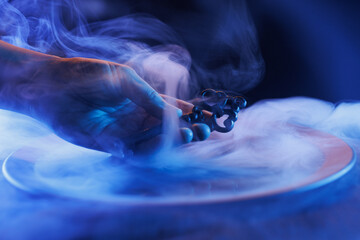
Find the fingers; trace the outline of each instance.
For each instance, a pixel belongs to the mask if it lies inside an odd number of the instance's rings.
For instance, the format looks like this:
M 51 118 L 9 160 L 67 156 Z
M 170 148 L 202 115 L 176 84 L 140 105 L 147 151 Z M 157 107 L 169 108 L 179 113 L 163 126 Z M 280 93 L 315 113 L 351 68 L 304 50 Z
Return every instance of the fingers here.
M 190 127 L 192 128 L 180 128 L 181 143 L 189 143 L 192 141 L 203 141 L 207 139 L 210 135 L 211 131 L 208 125 L 200 123 L 201 124 L 194 124 Z
M 205 124 L 194 124 L 189 127 L 183 127 L 177 130 L 173 140 L 175 145 L 190 143 L 192 141 L 202 141 L 207 139 L 210 135 L 210 128 Z M 132 145 L 142 145 L 155 142 L 153 140 L 158 138 L 158 136 L 166 136 L 162 131 L 162 127 L 163 126 L 159 125 L 154 127 L 134 135 L 131 140 Z
M 187 143 L 194 140 L 195 141 L 202 141 L 207 139 L 210 135 L 211 131 L 208 125 L 201 123 L 197 123 L 199 124 L 194 124 L 188 128 L 183 128 L 188 130 L 182 130 L 182 135 L 184 138 L 185 143 Z M 178 99 L 165 95 L 160 94 L 165 100 L 173 103 L 178 107 L 183 110 L 183 113 L 186 114 L 191 113 L 194 106 L 194 105 L 188 102 Z M 206 118 L 210 118 L 212 114 L 209 111 L 203 110 L 204 115 Z M 190 134 L 191 136 L 191 140 L 189 140 L 190 138 Z M 189 132 L 190 130 L 191 134 Z
M 197 140 L 202 141 L 207 139 L 210 135 L 211 131 L 208 125 L 201 123 L 197 124 L 193 124 L 192 126 L 192 130 L 194 133 L 194 140 Z
M 122 153 L 124 149 L 130 149 L 138 154 L 153 153 L 159 150 L 163 147 L 167 137 L 161 130 L 161 124 L 155 127 L 150 129 L 128 137 L 124 138 L 119 137 L 119 132 L 121 132 L 121 126 L 115 123 L 105 129 L 101 134 L 97 136 L 95 140 L 100 147 L 100 149 L 110 153 L 117 156 Z M 201 141 L 205 140 L 209 137 L 210 133 L 210 128 L 205 124 L 193 124 L 190 128 L 186 128 L 186 127 L 178 129 L 171 142 L 172 146 L 177 146 L 189 143 L 193 141 Z
M 194 134 L 192 130 L 188 128 L 180 128 L 180 132 L 181 140 L 182 143 L 188 143 L 192 141 L 194 136 Z
M 209 137 L 210 133 L 210 128 L 205 124 L 195 124 L 190 128 L 180 128 L 177 135 L 174 140 L 173 146 L 177 146 L 189 143 L 192 141 L 200 140 L 201 141 L 205 140 Z M 136 153 L 141 154 L 150 154 L 160 150 L 163 145 L 164 141 L 166 138 L 166 134 L 160 134 L 148 139 L 144 140 L 137 143 L 137 144 L 133 145 L 133 149 Z
M 164 111 L 171 111 L 176 112 L 177 116 L 181 116 L 183 112 L 179 109 L 165 102 L 163 98 L 147 83 L 132 69 L 125 66 L 122 70 L 126 71 L 126 77 L 122 79 L 121 86 L 123 95 L 128 98 L 132 101 L 139 106 L 143 108 L 150 114 L 158 118 L 162 117 Z
M 186 102 L 186 101 L 174 98 L 173 97 L 162 94 L 159 95 L 166 101 L 170 102 L 174 105 L 179 108 L 183 111 L 183 114 L 186 114 L 191 113 L 194 106 L 192 103 Z M 204 110 L 202 110 L 206 118 L 207 118 L 211 117 L 212 113 L 208 111 Z

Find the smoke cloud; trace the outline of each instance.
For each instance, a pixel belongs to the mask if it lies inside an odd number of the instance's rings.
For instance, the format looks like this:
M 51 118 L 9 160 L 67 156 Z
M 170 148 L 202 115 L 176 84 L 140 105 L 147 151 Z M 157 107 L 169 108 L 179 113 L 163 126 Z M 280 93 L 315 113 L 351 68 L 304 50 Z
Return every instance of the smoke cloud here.
M 213 133 L 209 140 L 202 142 L 195 142 L 172 149 L 164 149 L 151 156 L 139 156 L 113 157 L 106 153 L 75 146 L 55 136 L 50 128 L 32 118 L 4 110 L 0 111 L 0 152 L 2 157 L 21 149 L 16 158 L 10 158 L 2 172 L 17 186 L 32 193 L 43 193 L 88 199 L 132 203 L 184 201 L 217 199 L 250 194 L 283 187 L 301 180 L 314 173 L 323 163 L 322 153 L 315 145 L 299 135 L 295 126 L 308 127 L 332 134 L 355 146 L 360 136 L 360 103 L 347 103 L 335 104 L 315 99 L 295 97 L 287 99 L 261 101 L 241 112 L 233 131 L 227 134 Z M 23 0 L 0 1 L 0 39 L 20 47 L 63 57 L 82 57 L 102 59 L 129 65 L 155 89 L 175 97 L 190 99 L 204 87 L 245 91 L 256 85 L 263 75 L 264 65 L 257 42 L 256 31 L 243 1 L 230 1 L 219 9 L 206 1 L 200 1 L 200 5 L 219 12 L 214 17 L 218 22 L 218 27 L 214 32 L 214 44 L 232 54 L 220 65 L 216 52 L 206 53 L 207 61 L 194 62 L 179 35 L 163 22 L 148 15 L 136 14 L 105 21 L 88 23 L 74 1 L 37 0 L 30 4 Z M 22 159 L 35 160 L 27 170 L 20 169 Z M 101 207 L 94 210 L 101 212 Z

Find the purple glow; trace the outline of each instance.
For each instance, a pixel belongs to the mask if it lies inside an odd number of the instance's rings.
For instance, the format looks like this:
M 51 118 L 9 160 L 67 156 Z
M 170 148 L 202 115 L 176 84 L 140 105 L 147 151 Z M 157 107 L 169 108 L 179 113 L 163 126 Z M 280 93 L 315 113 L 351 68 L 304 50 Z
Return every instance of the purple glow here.
M 342 103 L 338 105 L 312 98 L 296 97 L 287 99 L 267 100 L 256 103 L 241 113 L 233 131 L 227 134 L 213 133 L 210 139 L 174 148 L 172 143 L 178 123 L 174 113 L 170 111 L 163 119 L 166 125 L 162 148 L 153 155 L 145 156 L 134 156 L 120 145 L 116 158 L 111 158 L 109 154 L 76 146 L 57 137 L 51 128 L 29 117 L 4 110 L 0 110 L 0 155 L 4 159 L 11 153 L 34 145 L 45 152 L 33 165 L 33 177 L 39 184 L 30 186 L 25 182 L 20 186 L 33 193 L 46 193 L 83 199 L 114 200 L 116 207 L 109 206 L 100 201 L 93 206 L 88 202 L 74 206 L 82 215 L 102 219 L 101 214 L 118 214 L 116 221 L 100 223 L 94 231 L 95 235 L 118 226 L 122 237 L 145 235 L 158 236 L 158 229 L 172 221 L 178 223 L 177 233 L 183 228 L 195 228 L 199 226 L 215 226 L 221 222 L 205 211 L 197 218 L 190 214 L 188 222 L 182 222 L 182 209 L 171 209 L 168 214 L 177 220 L 169 219 L 164 209 L 133 209 L 116 203 L 126 200 L 140 203 L 158 200 L 163 203 L 201 199 L 216 199 L 267 191 L 294 183 L 314 173 L 323 163 L 322 153 L 305 139 L 300 137 L 291 125 L 299 125 L 323 131 L 341 138 L 356 148 L 360 135 L 360 103 Z M 208 69 L 203 62 L 196 62 L 177 33 L 164 23 L 150 16 L 137 14 L 110 20 L 87 23 L 79 9 L 74 1 L 38 0 L 31 4 L 21 0 L 8 1 L 0 0 L 0 39 L 19 47 L 68 58 L 75 57 L 95 58 L 129 65 L 154 88 L 161 93 L 184 99 L 191 99 L 203 87 L 224 88 L 237 91 L 249 90 L 260 81 L 264 71 L 264 64 L 259 50 L 255 28 L 245 7 L 239 14 L 231 6 L 215 9 L 229 17 L 218 22 L 218 28 L 214 33 L 214 41 L 228 47 L 228 51 L 240 58 L 240 62 L 231 62 L 214 69 Z M 77 237 L 79 232 L 90 231 L 88 225 L 79 227 L 74 224 L 71 229 L 63 233 L 67 237 Z M 19 91 L 30 99 L 39 88 L 23 84 Z M 54 218 L 52 223 L 45 224 L 56 229 L 67 220 L 75 221 L 73 216 L 69 217 L 64 216 L 61 220 Z M 95 121 L 101 118 L 102 112 L 93 112 L 85 124 L 89 129 Z M 225 218 L 229 227 L 233 227 L 232 218 L 238 218 L 236 210 Z M 69 203 L 60 202 L 55 208 L 72 208 Z M 141 224 L 143 233 L 133 229 L 128 230 L 126 224 L 137 227 Z M 14 218 L 14 224 L 28 222 L 32 219 Z M 12 188 L 4 188 L 2 193 L 11 195 Z M 151 216 L 157 214 L 159 222 L 152 222 Z M 137 213 L 129 220 L 124 218 L 133 212 Z M 6 223 L 8 229 L 14 229 L 12 223 Z M 51 142 L 42 140 L 51 135 Z M 209 3 L 209 8 L 214 8 L 213 3 Z M 137 123 L 123 121 L 129 125 Z M 222 212 L 220 207 L 216 213 Z M 252 218 L 244 214 L 244 218 Z M 36 215 L 34 219 L 42 218 Z
M 128 163 L 154 169 L 169 169 L 170 173 L 180 174 L 178 181 L 213 178 L 212 174 L 229 175 L 241 175 L 244 167 L 272 169 L 271 171 L 280 171 L 273 180 L 262 180 L 266 187 L 267 181 L 280 187 L 284 178 L 291 182 L 290 177 L 296 180 L 302 178 L 319 165 L 319 154 L 305 142 L 297 139 L 292 129 L 285 127 L 289 124 L 296 124 L 328 131 L 342 137 L 357 137 L 351 123 L 339 127 L 339 123 L 345 123 L 337 119 L 348 118 L 349 112 L 358 105 L 342 105 L 334 111 L 334 106 L 319 100 L 302 98 L 267 101 L 256 104 L 242 113 L 234 131 L 228 134 L 213 134 L 209 140 L 204 142 L 196 142 L 174 149 L 171 144 L 177 122 L 172 114 L 165 115 L 164 121 L 166 126 L 162 149 L 153 156 L 139 157 L 134 158 L 122 151 L 120 144 L 116 155 Z M 189 71 L 192 64 L 190 54 L 182 45 L 181 41 L 173 30 L 157 19 L 148 16 L 136 15 L 127 16 L 112 20 L 88 24 L 73 1 L 38 1 L 33 6 L 29 6 L 22 1 L 13 1 L 12 5 L 2 0 L 2 20 L 8 23 L 3 26 L 1 39 L 20 47 L 65 57 L 84 57 L 108 60 L 129 65 L 152 86 L 159 91 L 175 97 L 190 96 L 189 85 L 196 90 L 196 83 L 205 79 L 193 74 Z M 231 13 L 229 19 L 223 19 L 216 35 L 217 41 L 228 44 L 238 54 L 242 57 L 238 68 L 232 67 L 231 72 L 240 78 L 234 78 L 219 71 L 212 72 L 205 69 L 195 68 L 200 73 L 222 75 L 222 84 L 239 89 L 238 84 L 249 87 L 255 84 L 261 75 L 263 63 L 258 54 L 255 30 L 243 4 L 242 15 Z M 62 170 L 58 175 L 56 171 L 50 174 L 52 179 L 44 179 L 49 183 L 54 180 L 57 189 L 67 189 L 67 184 L 73 184 L 65 182 Z M 83 124 L 88 128 L 93 128 L 92 124 L 101 118 L 101 113 L 93 112 L 88 122 Z M 148 186 L 161 189 L 168 176 L 164 175 L 165 179 L 161 178 Z M 70 156 L 77 156 L 76 146 L 73 151 L 69 149 L 60 151 L 65 152 Z M 83 189 L 77 189 L 79 195 L 86 195 L 89 190 L 86 184 Z M 59 156 L 62 162 L 55 161 L 59 168 L 66 163 L 73 165 Z M 39 169 L 47 169 L 46 161 L 39 160 Z M 108 185 L 118 172 L 105 174 L 109 179 Z M 128 181 L 128 176 L 116 181 L 120 186 Z M 22 90 L 27 95 L 33 86 L 25 86 Z M 13 145 L 13 151 L 25 145 L 19 140 L 19 145 Z M 94 170 L 84 171 L 88 176 L 97 175 Z M 108 188 L 101 185 L 91 195 Z M 108 169 L 114 168 L 112 164 L 107 165 L 105 160 L 103 168 Z M 212 77 L 207 84 L 218 86 Z M 235 22 L 244 27 L 231 29 Z M 261 146 L 260 156 L 257 156 L 257 145 Z M 143 43 L 150 40 L 157 43 L 156 45 Z M 166 192 L 157 192 L 158 196 L 166 196 Z M 20 136 L 29 134 L 26 128 Z M 205 171 L 206 175 L 198 174 L 199 170 Z M 351 135 L 347 129 L 350 125 L 352 130 Z M 181 196 L 175 190 L 174 197 Z M 110 143 L 112 139 L 101 139 Z M 184 189 L 180 184 L 177 189 Z M 226 12 L 233 11 L 226 8 Z M 299 168 L 300 164 L 306 168 Z M 153 175 L 150 179 L 157 179 Z M 216 192 L 211 194 L 217 196 Z

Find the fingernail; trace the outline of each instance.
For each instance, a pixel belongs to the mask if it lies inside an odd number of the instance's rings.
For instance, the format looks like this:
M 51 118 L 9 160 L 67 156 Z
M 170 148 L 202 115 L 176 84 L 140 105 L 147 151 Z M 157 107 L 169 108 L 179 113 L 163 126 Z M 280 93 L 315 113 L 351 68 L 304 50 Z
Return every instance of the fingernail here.
M 193 124 L 193 128 L 196 134 L 196 138 L 201 141 L 206 140 L 210 135 L 211 131 L 207 124 Z
M 181 109 L 178 109 L 176 110 L 178 117 L 181 117 L 183 113 Z
M 182 128 L 181 127 L 180 132 L 182 136 L 182 139 L 183 143 L 188 143 L 192 141 L 193 137 L 193 132 L 188 128 Z
M 168 104 L 166 104 L 165 110 L 166 112 L 166 109 L 171 112 L 174 112 L 175 111 L 178 117 L 181 117 L 182 115 L 182 110 L 172 105 Z

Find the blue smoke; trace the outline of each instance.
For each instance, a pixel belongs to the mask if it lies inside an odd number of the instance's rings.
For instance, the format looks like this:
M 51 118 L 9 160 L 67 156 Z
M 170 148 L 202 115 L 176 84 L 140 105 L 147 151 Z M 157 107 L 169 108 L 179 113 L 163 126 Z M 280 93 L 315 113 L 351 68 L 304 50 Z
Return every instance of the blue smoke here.
M 0 39 L 17 46 L 45 53 L 52 54 L 63 57 L 84 57 L 102 59 L 130 65 L 143 77 L 154 85 L 144 71 L 143 60 L 156 53 L 166 53 L 171 61 L 181 65 L 190 70 L 192 79 L 178 92 L 178 97 L 189 97 L 205 88 L 231 89 L 237 91 L 247 90 L 256 85 L 262 77 L 264 65 L 257 42 L 256 31 L 243 1 L 231 1 L 227 4 L 221 5 L 223 9 L 217 9 L 217 13 L 214 17 L 219 27 L 213 31 L 214 48 L 202 53 L 209 56 L 198 62 L 192 62 L 180 36 L 164 23 L 154 17 L 143 14 L 134 14 L 105 21 L 88 23 L 79 8 L 76 1 L 70 0 L 35 1 L 31 4 L 21 0 L 16 0 L 9 2 L 5 0 L 1 0 L 0 19 L 3 24 L 0 28 Z M 220 64 L 220 68 L 209 67 L 207 62 L 216 61 L 216 56 L 211 56 L 216 49 L 220 51 L 232 52 L 227 64 Z M 213 9 L 212 3 L 204 2 L 201 6 Z M 226 13 L 225 19 L 221 13 Z
M 165 207 L 125 206 L 118 203 L 129 200 L 136 203 L 181 201 L 222 199 L 233 196 L 280 187 L 306 177 L 322 164 L 321 152 L 296 134 L 289 124 L 295 124 L 313 128 L 333 134 L 356 146 L 359 136 L 359 104 L 345 103 L 339 105 L 308 98 L 292 98 L 279 100 L 268 100 L 257 103 L 242 113 L 233 132 L 225 135 L 214 134 L 209 140 L 158 153 L 154 158 L 113 159 L 106 154 L 72 145 L 56 137 L 46 126 L 25 116 L 5 111 L 0 111 L 1 153 L 4 159 L 8 153 L 34 145 L 45 155 L 29 171 L 32 175 L 28 180 L 35 181 L 35 186 L 26 181 L 18 183 L 32 193 L 41 193 L 96 200 L 91 202 L 27 195 L 17 192 L 1 179 L 4 213 L 0 219 L 3 224 L 0 229 L 6 238 L 37 238 L 44 228 L 62 233 L 48 237 L 55 238 L 97 237 L 102 238 L 137 238 L 144 236 L 162 238 L 169 238 L 186 233 L 183 237 L 211 237 L 212 230 L 230 237 L 243 232 L 237 228 L 236 223 L 244 223 L 243 228 L 252 229 L 246 237 L 260 236 L 269 237 L 269 232 L 257 232 L 262 220 L 298 211 L 338 191 L 331 189 L 323 189 L 319 192 L 312 192 L 301 200 L 297 199 L 298 195 L 290 195 L 284 200 L 271 198 L 252 203 L 246 202 L 225 204 L 215 207 L 205 205 Z M 199 1 L 200 6 L 212 9 L 218 28 L 213 30 L 213 45 L 234 54 L 218 66 L 217 50 L 204 53 L 205 61 L 194 62 L 181 37 L 164 23 L 148 15 L 136 14 L 111 20 L 88 23 L 74 0 L 56 1 L 37 0 L 30 4 L 22 0 L 8 1 L 0 0 L 0 39 L 20 47 L 64 57 L 85 57 L 102 59 L 130 65 L 146 80 L 160 92 L 165 92 L 164 84 L 175 85 L 175 96 L 189 98 L 203 87 L 212 87 L 240 91 L 249 89 L 257 84 L 263 75 L 264 64 L 257 43 L 256 31 L 242 1 L 229 1 L 229 5 L 220 5 L 207 1 Z M 173 72 L 190 77 L 184 82 L 164 82 Z M 159 78 L 148 71 L 157 67 L 164 70 Z M 20 178 L 29 176 L 16 169 L 16 162 L 10 162 Z M 53 137 L 53 142 L 43 141 L 48 136 Z M 17 231 L 18 225 L 23 225 L 24 232 Z M 348 182 L 341 182 L 339 186 L 350 186 Z M 172 69 L 160 68 L 164 63 Z M 44 218 L 50 221 L 40 222 Z M 234 11 L 240 7 L 241 11 Z

